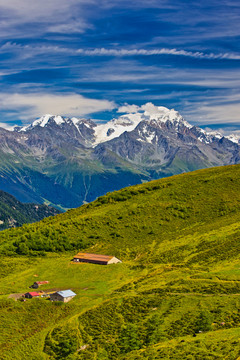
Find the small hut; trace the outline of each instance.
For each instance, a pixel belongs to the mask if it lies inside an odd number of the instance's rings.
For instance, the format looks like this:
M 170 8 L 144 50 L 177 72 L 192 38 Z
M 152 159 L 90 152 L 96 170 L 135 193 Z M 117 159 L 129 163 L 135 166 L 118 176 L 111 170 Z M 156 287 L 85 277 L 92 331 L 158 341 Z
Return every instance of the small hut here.
M 39 293 L 35 292 L 29 292 L 24 294 L 25 298 L 31 299 L 35 297 L 39 297 L 41 295 Z
M 34 284 L 29 287 L 31 288 L 38 289 L 39 287 L 40 286 L 46 284 L 50 283 L 48 282 L 50 281 L 37 281 L 33 283 Z
M 32 284 L 34 285 L 28 286 L 33 289 L 38 289 L 39 287 L 39 286 L 47 284 L 49 284 L 49 281 L 45 280 L 43 281 L 36 281 Z
M 61 301 L 66 303 L 67 302 L 71 300 L 76 294 L 71 290 L 63 290 L 61 291 L 60 291 L 50 294 L 50 300 L 53 301 Z

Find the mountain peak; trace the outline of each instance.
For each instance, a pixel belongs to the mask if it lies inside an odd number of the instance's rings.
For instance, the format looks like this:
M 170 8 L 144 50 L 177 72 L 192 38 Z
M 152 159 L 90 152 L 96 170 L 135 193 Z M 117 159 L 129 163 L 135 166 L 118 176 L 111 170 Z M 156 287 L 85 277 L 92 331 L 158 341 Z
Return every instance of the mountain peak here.
M 60 115 L 59 115 L 46 114 L 41 117 L 33 122 L 32 124 L 21 127 L 15 127 L 15 131 L 21 132 L 30 130 L 38 126 L 42 127 L 43 128 L 49 125 L 49 124 L 64 125 L 62 124 L 74 125 L 79 131 L 79 125 L 84 124 L 86 127 L 91 128 L 95 126 L 97 126 L 90 120 L 88 120 L 80 118 L 73 117 L 73 118 L 64 117 Z
M 32 124 L 33 127 L 38 125 L 42 127 L 44 127 L 48 124 L 50 120 L 54 121 L 57 125 L 61 124 L 65 122 L 65 120 L 62 116 L 58 115 L 56 115 L 46 114 L 39 119 L 34 121 Z
M 18 126 L 16 129 L 18 131 L 26 131 L 31 129 L 37 126 L 44 127 L 51 121 L 55 122 L 57 125 L 61 124 L 65 122 L 65 120 L 62 116 L 58 115 L 46 114 L 34 121 L 33 122 L 32 124 L 24 126 L 19 128 Z
M 185 125 L 185 126 L 189 128 L 193 127 L 179 114 L 179 112 L 173 109 L 169 109 L 165 107 L 161 106 L 156 106 L 151 103 L 147 103 L 141 107 L 144 112 L 145 119 L 151 121 L 153 120 L 161 123 L 165 123 L 168 121 L 174 124 L 174 125 L 181 124 Z
M 147 103 L 136 110 L 137 111 L 124 114 L 104 124 L 98 125 L 95 130 L 95 141 L 94 145 L 107 141 L 111 140 L 119 136 L 126 131 L 129 132 L 134 130 L 140 122 L 145 121 L 150 123 L 155 121 L 155 124 L 159 125 L 168 121 L 173 124 L 176 128 L 181 124 L 189 128 L 193 128 L 178 112 L 173 109 L 169 109 L 165 107 L 161 106 L 156 106 L 151 103 Z

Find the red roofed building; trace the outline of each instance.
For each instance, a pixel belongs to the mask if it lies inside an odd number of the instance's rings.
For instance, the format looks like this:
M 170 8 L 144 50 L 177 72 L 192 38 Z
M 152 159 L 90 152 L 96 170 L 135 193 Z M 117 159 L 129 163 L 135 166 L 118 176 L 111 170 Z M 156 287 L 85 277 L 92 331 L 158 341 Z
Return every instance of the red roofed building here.
M 74 256 L 73 261 L 76 262 L 84 262 L 98 264 L 105 265 L 117 263 L 121 263 L 121 260 L 120 260 L 113 256 L 96 254 L 87 253 L 83 253 L 81 252 Z
M 26 297 L 24 298 L 29 298 L 30 299 L 34 297 L 38 297 L 41 295 L 39 293 L 35 292 L 29 292 L 24 295 Z
M 48 281 L 36 281 L 35 283 L 39 285 L 47 284 L 50 282 Z

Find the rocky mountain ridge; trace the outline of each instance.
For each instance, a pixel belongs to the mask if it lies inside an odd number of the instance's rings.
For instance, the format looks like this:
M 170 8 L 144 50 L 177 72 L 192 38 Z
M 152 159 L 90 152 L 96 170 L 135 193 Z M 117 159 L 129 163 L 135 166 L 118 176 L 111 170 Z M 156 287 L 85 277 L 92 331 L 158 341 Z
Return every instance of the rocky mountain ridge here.
M 180 127 L 185 127 L 190 129 L 195 128 L 198 132 L 198 140 L 208 143 L 211 142 L 216 138 L 220 138 L 224 137 L 222 134 L 214 131 L 208 132 L 198 127 L 193 126 L 186 121 L 177 111 L 160 106 L 158 107 L 149 103 L 144 106 L 146 106 L 146 110 L 139 112 L 126 114 L 122 115 L 103 124 L 96 123 L 89 119 L 79 118 L 74 117 L 70 118 L 57 115 L 53 115 L 47 114 L 36 120 L 32 124 L 25 126 L 15 126 L 10 129 L 18 133 L 31 131 L 35 128 L 41 127 L 42 128 L 54 126 L 58 125 L 63 131 L 72 129 L 72 133 L 68 133 L 71 137 L 76 130 L 79 137 L 85 139 L 85 146 L 94 147 L 100 143 L 108 141 L 120 136 L 124 131 L 130 132 L 134 130 L 140 122 L 144 121 L 150 124 L 160 125 L 169 122 L 175 126 L 175 130 L 178 131 Z M 240 137 L 233 134 L 232 135 L 224 136 L 233 142 L 239 143 Z
M 148 103 L 140 110 L 133 113 L 124 114 L 104 124 L 96 124 L 91 120 L 79 118 L 69 118 L 60 116 L 46 115 L 29 125 L 21 127 L 14 127 L 10 131 L 0 128 L 0 189 L 9 192 L 22 201 L 47 202 L 62 208 L 69 208 L 78 206 L 108 192 L 146 181 L 202 168 L 240 163 L 240 146 L 236 137 L 227 137 L 215 132 L 209 132 L 190 124 L 176 111 Z

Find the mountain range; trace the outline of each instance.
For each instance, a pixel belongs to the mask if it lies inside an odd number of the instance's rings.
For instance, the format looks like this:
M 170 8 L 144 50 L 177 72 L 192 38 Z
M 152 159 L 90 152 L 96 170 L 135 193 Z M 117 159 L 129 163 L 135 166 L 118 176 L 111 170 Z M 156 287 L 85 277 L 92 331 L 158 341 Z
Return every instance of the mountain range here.
M 108 192 L 139 183 L 172 175 L 203 168 L 240 163 L 239 144 L 239 138 L 232 136 L 224 136 L 217 132 L 208 132 L 196 126 L 190 125 L 177 111 L 148 103 L 141 111 L 125 114 L 104 124 L 98 124 L 89 119 L 73 118 L 51 115 L 45 115 L 28 126 L 16 126 L 7 130 L 0 127 L 0 188 L 17 197 L 20 201 L 50 204 L 65 209 L 79 206 L 84 203 L 89 202 Z

